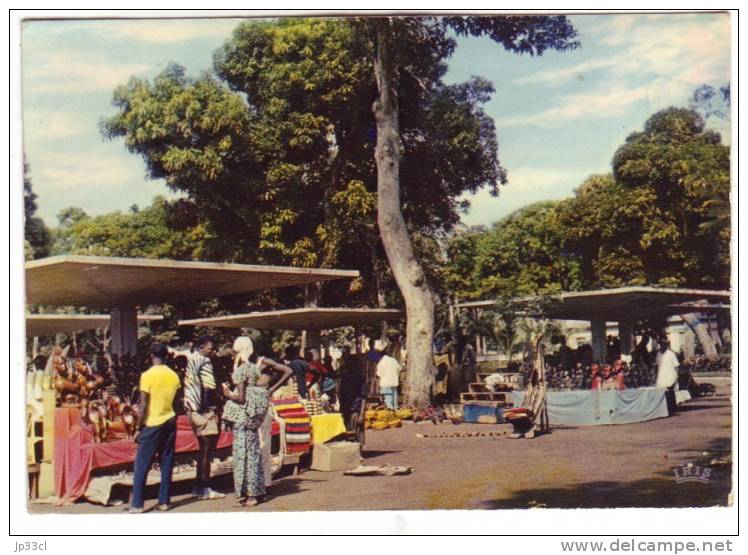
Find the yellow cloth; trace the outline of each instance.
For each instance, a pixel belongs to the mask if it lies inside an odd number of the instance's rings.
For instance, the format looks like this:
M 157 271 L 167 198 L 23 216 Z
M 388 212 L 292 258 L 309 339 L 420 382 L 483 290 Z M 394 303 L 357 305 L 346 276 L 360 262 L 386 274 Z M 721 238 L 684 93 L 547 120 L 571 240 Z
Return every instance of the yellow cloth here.
M 292 403 L 294 404 L 289 404 L 277 405 L 276 408 L 282 410 L 282 411 L 297 410 L 305 408 L 303 407 L 305 406 L 300 403 Z
M 329 414 L 316 415 L 311 417 L 312 435 L 312 443 L 324 443 L 337 436 L 346 432 L 346 430 L 341 413 L 327 413 Z
M 140 382 L 140 391 L 149 394 L 148 414 L 144 424 L 149 427 L 160 425 L 175 416 L 173 405 L 174 398 L 180 386 L 179 376 L 166 365 L 158 365 L 152 367 L 141 375 Z
M 288 424 L 304 424 L 309 422 L 311 418 L 307 417 L 300 417 L 296 418 L 283 418 L 283 421 Z

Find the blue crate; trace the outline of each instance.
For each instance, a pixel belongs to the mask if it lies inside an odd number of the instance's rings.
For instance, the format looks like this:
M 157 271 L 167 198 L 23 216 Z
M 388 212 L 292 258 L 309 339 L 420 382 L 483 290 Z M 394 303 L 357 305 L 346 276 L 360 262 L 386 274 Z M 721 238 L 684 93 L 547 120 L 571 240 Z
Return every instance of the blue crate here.
M 496 424 L 502 422 L 503 418 L 503 412 L 501 407 L 466 403 L 463 407 L 464 422 L 471 423 L 481 423 Z

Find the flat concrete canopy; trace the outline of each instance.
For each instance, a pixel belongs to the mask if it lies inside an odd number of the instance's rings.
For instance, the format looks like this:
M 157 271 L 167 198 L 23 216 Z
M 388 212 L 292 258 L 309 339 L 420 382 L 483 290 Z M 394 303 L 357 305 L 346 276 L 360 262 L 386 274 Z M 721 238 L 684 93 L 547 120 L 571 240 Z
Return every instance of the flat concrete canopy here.
M 549 318 L 569 320 L 637 321 L 650 317 L 666 316 L 684 313 L 684 303 L 692 303 L 702 300 L 707 300 L 710 306 L 730 304 L 730 291 L 667 288 L 647 286 L 631 286 L 619 288 L 563 293 L 552 297 L 555 302 L 551 304 L 546 314 Z M 458 308 L 490 308 L 495 302 L 490 300 L 462 303 L 455 306 Z M 695 304 L 693 311 L 699 311 Z
M 308 284 L 328 280 L 359 277 L 359 272 L 354 270 L 323 269 L 146 259 L 64 255 L 26 262 L 25 266 L 27 303 L 75 306 L 101 306 L 142 305 L 173 301 L 203 299 L 243 293 L 250 291 Z
M 263 312 L 257 312 L 235 315 L 180 321 L 179 325 L 195 325 L 234 328 L 299 330 L 317 330 L 332 329 L 340 327 L 367 324 L 373 324 L 390 320 L 398 320 L 402 318 L 402 312 L 393 309 L 371 308 L 327 308 L 307 307 L 303 308 Z
M 105 314 L 26 314 L 26 332 L 28 337 L 53 335 L 57 333 L 75 332 L 106 327 L 110 325 L 110 316 Z M 163 316 L 159 315 L 138 315 L 138 323 L 163 320 Z

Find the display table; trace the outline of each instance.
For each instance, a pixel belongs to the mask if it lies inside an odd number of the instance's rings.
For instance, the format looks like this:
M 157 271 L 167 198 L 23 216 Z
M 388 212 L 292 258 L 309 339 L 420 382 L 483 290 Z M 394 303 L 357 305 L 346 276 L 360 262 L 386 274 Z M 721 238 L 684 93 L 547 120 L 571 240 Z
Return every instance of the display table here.
M 342 434 L 346 433 L 346 428 L 343 419 L 342 414 L 338 413 L 329 413 L 319 415 L 311 416 L 312 438 L 312 443 L 317 444 L 324 443 Z
M 586 426 L 591 425 L 626 424 L 646 421 L 669 416 L 664 389 L 650 388 L 638 388 L 626 390 L 591 390 L 551 391 L 547 393 L 547 406 L 550 425 Z M 514 406 L 521 406 L 525 391 L 513 391 L 511 395 Z
M 124 439 L 94 444 L 92 431 L 82 424 L 80 410 L 76 408 L 56 408 L 54 415 L 55 434 L 54 479 L 55 492 L 60 504 L 70 504 L 87 493 L 92 473 L 96 469 L 133 464 L 137 450 L 135 441 Z M 286 435 L 288 441 L 297 431 L 294 427 L 306 426 L 306 434 L 301 434 L 298 442 L 289 441 L 286 452 L 304 454 L 310 449 L 310 424 L 314 443 L 324 443 L 346 431 L 341 413 L 333 413 L 310 417 L 300 408 L 295 419 L 287 418 Z M 177 416 L 176 453 L 198 451 L 198 443 L 186 416 Z M 216 449 L 231 447 L 233 435 L 229 432 L 221 432 Z M 113 478 L 112 484 L 107 484 L 107 492 L 93 497 L 108 497 L 108 491 L 113 484 L 129 484 L 128 479 Z M 274 420 L 271 435 L 280 434 L 280 424 Z M 147 483 L 158 483 L 158 473 L 151 472 Z M 281 415 L 289 415 L 278 402 L 274 402 Z M 181 479 L 188 479 L 193 473 L 181 475 Z
M 138 444 L 131 440 L 119 440 L 102 443 L 94 443 L 91 431 L 81 425 L 81 417 L 80 410 L 76 408 L 56 408 L 55 413 L 55 454 L 54 461 L 55 495 L 59 498 L 58 504 L 68 504 L 73 502 L 84 494 L 89 483 L 92 471 L 98 468 L 110 467 L 134 462 Z M 186 417 L 178 416 L 177 424 L 176 452 L 184 452 L 197 451 L 198 446 L 197 440 Z M 231 447 L 232 442 L 232 434 L 225 432 L 220 433 L 217 448 Z

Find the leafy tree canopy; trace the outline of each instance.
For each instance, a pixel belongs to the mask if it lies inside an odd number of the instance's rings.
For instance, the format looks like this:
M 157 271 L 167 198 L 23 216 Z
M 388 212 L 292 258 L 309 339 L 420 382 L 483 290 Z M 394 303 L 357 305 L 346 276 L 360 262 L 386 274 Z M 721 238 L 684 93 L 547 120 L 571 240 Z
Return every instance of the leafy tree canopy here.
M 60 224 L 55 230 L 54 254 L 76 254 L 98 256 L 149 258 L 167 258 L 181 260 L 201 259 L 203 246 L 210 237 L 203 224 L 185 225 L 185 221 L 180 221 L 180 202 L 168 202 L 162 197 L 157 197 L 151 206 L 137 211 L 117 212 L 91 217 L 79 208 L 73 207 L 62 210 L 58 216 Z
M 378 260 L 384 259 L 376 224 L 376 173 L 373 156 L 375 129 L 371 106 L 377 91 L 365 41 L 354 22 L 346 19 L 284 19 L 276 22 L 243 22 L 214 56 L 215 74 L 190 79 L 180 67 L 172 65 L 152 81 L 134 78 L 116 90 L 112 99 L 119 113 L 101 123 L 102 132 L 110 138 L 123 137 L 128 149 L 143 156 L 152 177 L 165 179 L 170 187 L 186 193 L 196 212 L 209 224 L 212 247 L 206 247 L 213 259 L 308 266 L 337 266 L 361 268 L 364 279 L 353 286 L 360 299 L 374 299 Z M 498 146 L 493 121 L 481 110 L 494 88 L 480 77 L 453 86 L 441 82 L 455 41 L 442 30 L 442 40 L 408 50 L 409 62 L 398 83 L 401 109 L 403 209 L 410 226 L 429 236 L 454 227 L 467 204 L 456 199 L 463 193 L 488 185 L 493 190 L 506 179 L 497 158 Z
M 565 231 L 559 223 L 555 202 L 540 202 L 521 209 L 497 222 L 488 230 L 472 230 L 459 234 L 448 243 L 446 272 L 458 298 L 471 299 L 504 296 L 521 296 L 578 289 L 582 285 L 579 259 L 564 251 Z
M 454 235 L 447 243 L 447 261 L 443 270 L 456 298 L 469 299 L 636 285 L 706 288 L 730 288 L 730 179 L 729 148 L 721 143 L 719 135 L 705 128 L 703 118 L 695 110 L 670 108 L 655 114 L 647 120 L 642 131 L 631 134 L 614 155 L 611 174 L 590 176 L 575 192 L 574 197 L 563 201 L 539 203 L 522 209 L 498 222 L 488 230 L 470 230 Z

